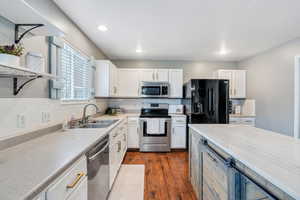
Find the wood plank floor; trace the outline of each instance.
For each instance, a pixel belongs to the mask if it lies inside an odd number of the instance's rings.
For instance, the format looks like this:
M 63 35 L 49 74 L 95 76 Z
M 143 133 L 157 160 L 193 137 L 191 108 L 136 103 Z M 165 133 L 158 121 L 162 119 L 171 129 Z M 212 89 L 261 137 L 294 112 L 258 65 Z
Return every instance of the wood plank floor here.
M 193 190 L 188 178 L 188 152 L 155 153 L 149 153 L 131 152 L 127 152 L 123 164 L 145 164 L 145 179 L 144 200 L 197 200 Z

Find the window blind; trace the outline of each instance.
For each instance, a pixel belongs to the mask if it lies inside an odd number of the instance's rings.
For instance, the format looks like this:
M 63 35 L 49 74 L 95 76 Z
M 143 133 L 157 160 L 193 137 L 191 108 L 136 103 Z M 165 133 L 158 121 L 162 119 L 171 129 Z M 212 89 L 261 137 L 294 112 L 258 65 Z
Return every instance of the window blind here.
M 70 46 L 68 43 L 64 43 L 61 54 L 61 72 L 64 79 L 64 86 L 62 92 L 62 100 L 70 101 L 77 100 L 89 100 L 91 97 L 91 78 L 92 73 L 91 72 L 90 59 L 86 56 Z

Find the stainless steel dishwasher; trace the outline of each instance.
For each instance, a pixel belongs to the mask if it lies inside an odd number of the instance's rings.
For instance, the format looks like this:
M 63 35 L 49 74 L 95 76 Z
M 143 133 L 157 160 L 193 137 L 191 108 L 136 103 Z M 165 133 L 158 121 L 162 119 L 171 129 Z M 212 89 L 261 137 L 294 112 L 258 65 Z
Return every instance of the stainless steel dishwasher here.
M 107 135 L 87 153 L 88 175 L 88 199 L 91 200 L 106 200 L 109 192 L 109 136 Z

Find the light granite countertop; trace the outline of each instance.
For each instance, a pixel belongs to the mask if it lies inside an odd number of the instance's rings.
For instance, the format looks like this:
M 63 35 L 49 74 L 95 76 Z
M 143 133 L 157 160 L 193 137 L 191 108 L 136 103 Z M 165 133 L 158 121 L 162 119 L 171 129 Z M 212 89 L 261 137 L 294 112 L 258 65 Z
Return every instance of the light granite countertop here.
M 108 116 L 107 115 L 96 118 L 97 119 L 120 119 L 119 121 L 107 128 L 97 129 L 72 129 L 65 131 L 60 131 L 43 136 L 34 139 L 4 150 L 0 151 L 0 200 L 17 200 L 30 199 L 42 191 L 53 181 L 81 156 L 85 154 L 88 150 L 106 135 L 124 119 L 129 115 Z
M 295 199 L 300 199 L 300 140 L 273 132 L 248 126 L 238 125 L 210 125 L 190 124 L 189 127 L 210 141 L 225 152 L 229 154 L 249 168 L 282 190 Z

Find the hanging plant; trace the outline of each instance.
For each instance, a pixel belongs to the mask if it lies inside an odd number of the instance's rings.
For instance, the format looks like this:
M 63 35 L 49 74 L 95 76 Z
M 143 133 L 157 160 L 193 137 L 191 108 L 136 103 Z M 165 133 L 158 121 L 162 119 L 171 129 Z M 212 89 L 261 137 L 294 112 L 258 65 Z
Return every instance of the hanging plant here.
M 14 45 L 10 45 L 0 46 L 0 54 L 8 54 L 16 56 L 21 56 L 23 54 L 24 48 L 21 44 L 12 44 Z

